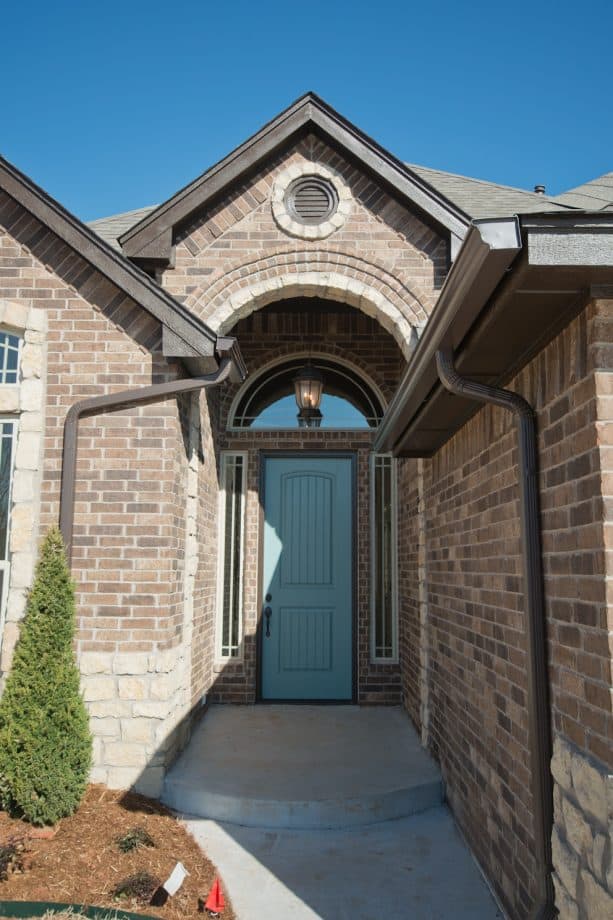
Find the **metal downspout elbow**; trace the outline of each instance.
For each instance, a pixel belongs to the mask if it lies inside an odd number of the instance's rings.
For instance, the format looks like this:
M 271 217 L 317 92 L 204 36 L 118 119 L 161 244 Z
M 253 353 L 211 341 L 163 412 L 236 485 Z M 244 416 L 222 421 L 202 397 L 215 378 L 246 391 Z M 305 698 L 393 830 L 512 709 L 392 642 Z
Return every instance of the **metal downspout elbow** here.
M 523 575 L 525 598 L 529 735 L 531 763 L 531 791 L 534 813 L 536 856 L 539 868 L 539 898 L 530 916 L 534 920 L 548 920 L 557 916 L 552 876 L 551 836 L 553 824 L 553 782 L 551 772 L 551 734 L 546 633 L 538 485 L 538 457 L 536 421 L 532 407 L 523 397 L 511 391 L 488 385 L 462 377 L 455 369 L 452 349 L 441 349 L 435 353 L 438 375 L 443 386 L 451 393 L 486 404 L 495 405 L 514 413 L 518 426 L 520 507 Z

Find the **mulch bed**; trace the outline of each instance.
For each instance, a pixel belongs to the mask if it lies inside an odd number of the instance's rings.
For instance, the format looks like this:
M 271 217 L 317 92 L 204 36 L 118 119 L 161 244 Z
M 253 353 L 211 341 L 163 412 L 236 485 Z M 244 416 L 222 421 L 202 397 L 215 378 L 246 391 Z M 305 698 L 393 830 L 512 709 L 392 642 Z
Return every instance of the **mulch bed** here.
M 23 870 L 9 873 L 6 881 L 0 881 L 0 900 L 52 901 L 113 908 L 142 913 L 170 920 L 181 918 L 203 918 L 209 915 L 199 910 L 199 899 L 205 900 L 216 875 L 216 870 L 203 854 L 193 838 L 171 813 L 157 802 L 131 793 L 116 792 L 99 785 L 90 785 L 80 808 L 74 816 L 61 820 L 54 838 L 36 839 L 33 827 L 0 811 L 0 847 L 13 839 L 24 841 Z M 189 873 L 178 892 L 162 906 L 150 906 L 128 898 L 114 900 L 112 890 L 127 877 L 145 870 L 163 883 L 180 860 Z M 120 851 L 116 839 L 137 827 L 143 827 L 155 843 L 154 847 L 143 846 L 126 853 Z M 224 889 L 226 906 L 221 916 L 225 920 L 234 920 L 235 916 Z

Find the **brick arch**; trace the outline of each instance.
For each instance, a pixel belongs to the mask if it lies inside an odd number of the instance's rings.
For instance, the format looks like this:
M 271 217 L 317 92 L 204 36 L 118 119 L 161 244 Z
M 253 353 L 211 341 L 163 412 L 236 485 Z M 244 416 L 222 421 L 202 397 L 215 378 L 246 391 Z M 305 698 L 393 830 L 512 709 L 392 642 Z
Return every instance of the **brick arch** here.
M 309 296 L 345 303 L 358 309 L 377 320 L 395 339 L 405 357 L 413 351 L 416 331 L 425 324 L 428 314 L 428 297 L 411 288 L 379 265 L 346 253 L 312 249 L 304 250 L 283 250 L 235 267 L 208 287 L 193 291 L 185 303 L 218 333 L 226 333 L 240 320 L 271 303 L 292 297 Z

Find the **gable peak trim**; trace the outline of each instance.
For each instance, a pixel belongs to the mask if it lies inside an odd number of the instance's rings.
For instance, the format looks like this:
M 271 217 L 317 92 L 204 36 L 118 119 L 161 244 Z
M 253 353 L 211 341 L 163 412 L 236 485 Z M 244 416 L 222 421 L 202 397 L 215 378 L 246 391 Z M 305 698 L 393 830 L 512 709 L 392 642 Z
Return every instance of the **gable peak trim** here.
M 170 263 L 175 228 L 187 221 L 196 212 L 221 195 L 247 175 L 252 173 L 280 149 L 301 134 L 311 131 L 340 150 L 411 207 L 430 225 L 434 225 L 452 238 L 463 239 L 470 225 L 470 217 L 397 158 L 342 116 L 313 92 L 308 92 L 247 140 L 124 233 L 118 240 L 125 254 L 132 259 Z

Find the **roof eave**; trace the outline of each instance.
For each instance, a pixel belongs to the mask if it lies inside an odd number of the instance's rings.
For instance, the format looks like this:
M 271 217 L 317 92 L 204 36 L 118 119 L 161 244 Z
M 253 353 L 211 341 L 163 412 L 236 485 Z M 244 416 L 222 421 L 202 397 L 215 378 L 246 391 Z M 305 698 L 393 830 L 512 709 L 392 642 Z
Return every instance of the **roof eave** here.
M 376 437 L 374 450 L 395 453 L 401 443 L 408 424 L 427 400 L 438 379 L 435 360 L 436 351 L 444 347 L 457 348 L 520 251 L 522 245 L 518 219 L 514 218 L 474 222 L 450 270 L 436 305 L 405 371 L 399 387 L 386 412 Z
M 449 275 L 438 302 L 381 425 L 374 449 L 405 456 L 432 456 L 478 409 L 477 405 L 449 395 L 438 381 L 434 355 L 439 348 L 452 347 L 456 356 L 456 365 L 465 376 L 496 385 L 505 384 L 580 312 L 599 285 L 613 285 L 613 215 L 588 213 L 576 215 L 547 213 L 513 218 L 518 233 L 515 252 L 507 247 L 487 247 L 480 226 L 471 231 Z
M 203 323 L 189 313 L 184 306 L 174 299 L 141 270 L 108 244 L 90 228 L 79 220 L 6 159 L 0 157 L 0 187 L 64 242 L 154 317 L 160 321 L 164 329 L 172 333 L 176 340 L 181 340 L 193 355 L 210 356 L 215 354 L 217 335 Z M 165 348 L 164 354 L 170 357 L 181 356 L 169 354 Z

